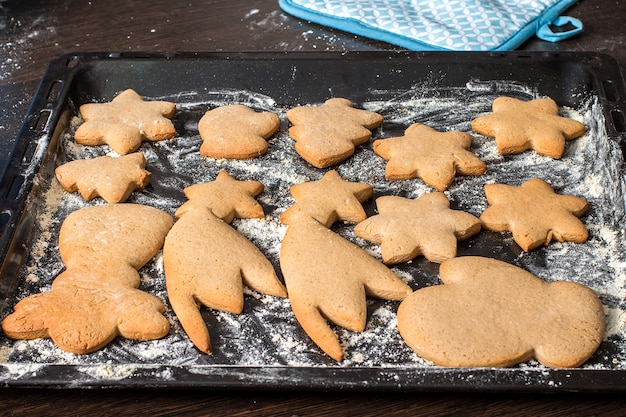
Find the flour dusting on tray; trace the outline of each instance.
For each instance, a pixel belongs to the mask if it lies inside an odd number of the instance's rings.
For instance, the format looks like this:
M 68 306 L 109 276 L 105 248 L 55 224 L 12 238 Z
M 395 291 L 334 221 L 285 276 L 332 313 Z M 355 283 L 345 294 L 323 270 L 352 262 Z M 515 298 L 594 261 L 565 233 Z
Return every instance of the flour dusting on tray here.
M 400 136 L 411 123 L 420 122 L 441 131 L 459 130 L 473 134 L 472 151 L 487 163 L 487 174 L 476 177 L 457 176 L 446 193 L 453 207 L 478 216 L 487 208 L 483 188 L 486 183 L 506 183 L 516 185 L 536 176 L 545 179 L 558 193 L 580 196 L 590 202 L 590 210 L 582 219 L 589 231 L 589 240 L 584 244 L 558 243 L 525 254 L 514 243 L 510 235 L 484 231 L 459 245 L 459 256 L 475 254 L 497 258 L 515 264 L 548 281 L 571 280 L 589 286 L 599 294 L 607 313 L 607 334 L 598 352 L 581 368 L 613 370 L 626 368 L 626 264 L 624 163 L 619 145 L 607 136 L 602 109 L 595 98 L 590 98 L 580 109 L 561 108 L 563 114 L 582 122 L 589 128 L 585 136 L 567 143 L 563 158 L 556 160 L 531 152 L 503 157 L 497 152 L 494 141 L 471 132 L 470 120 L 491 110 L 492 99 L 503 94 L 525 99 L 541 97 L 541 93 L 516 82 L 471 80 L 464 87 L 439 89 L 421 85 L 402 91 L 370 91 L 366 101 L 354 105 L 384 115 L 384 126 L 374 131 L 373 139 Z M 202 312 L 210 331 L 214 352 L 211 356 L 194 349 L 168 305 L 161 254 L 141 270 L 141 289 L 158 297 L 166 304 L 171 330 L 165 339 L 143 342 L 118 339 L 95 353 L 80 356 L 61 351 L 50 340 L 14 341 L 0 335 L 0 359 L 17 377 L 38 372 L 42 364 L 73 365 L 88 379 L 120 380 L 149 365 L 186 366 L 199 373 L 217 366 L 275 367 L 378 367 L 382 369 L 434 369 L 404 344 L 396 329 L 397 302 L 368 299 L 367 329 L 360 334 L 336 327 L 346 358 L 339 364 L 326 357 L 301 329 L 291 311 L 289 301 L 246 289 L 244 313 L 236 315 L 203 308 Z M 240 90 L 223 90 L 198 93 L 183 92 L 174 97 L 148 97 L 177 102 L 176 126 L 179 135 L 171 140 L 143 144 L 141 148 L 153 177 L 149 186 L 132 194 L 128 202 L 147 204 L 172 214 L 185 200 L 182 189 L 193 184 L 214 180 L 219 170 L 227 170 L 235 179 L 261 181 L 266 189 L 258 198 L 267 215 L 261 219 L 236 219 L 231 225 L 258 246 L 281 274 L 278 265 L 280 244 L 286 230 L 277 217 L 294 203 L 289 193 L 290 185 L 321 178 L 324 172 L 305 163 L 294 149 L 285 114 L 293 104 L 278 103 L 271 97 Z M 269 140 L 268 153 L 252 160 L 215 160 L 202 157 L 198 151 L 201 143 L 196 124 L 205 111 L 226 104 L 245 104 L 257 110 L 277 112 L 281 119 L 281 131 Z M 30 259 L 22 270 L 16 293 L 9 301 L 8 315 L 15 303 L 27 295 L 49 290 L 53 280 L 64 268 L 58 254 L 57 237 L 62 220 L 71 212 L 87 205 L 104 204 L 100 198 L 86 204 L 79 195 L 64 192 L 54 178 L 40 179 L 42 189 Z M 433 190 L 420 180 L 385 181 L 385 161 L 373 152 L 371 143 L 358 147 L 354 156 L 334 167 L 345 180 L 367 182 L 374 187 L 375 197 L 364 204 L 369 215 L 374 215 L 374 199 L 382 194 L 416 198 Z M 414 289 L 438 283 L 438 265 L 420 258 L 391 268 Z M 75 115 L 67 133 L 61 136 L 55 166 L 73 159 L 91 158 L 109 153 L 108 147 L 85 147 L 74 144 L 71 134 L 81 120 Z M 379 247 L 354 236 L 352 224 L 337 224 L 332 229 L 380 258 Z M 537 361 L 529 361 L 516 369 L 542 369 Z M 164 370 L 153 377 L 168 380 L 173 376 Z

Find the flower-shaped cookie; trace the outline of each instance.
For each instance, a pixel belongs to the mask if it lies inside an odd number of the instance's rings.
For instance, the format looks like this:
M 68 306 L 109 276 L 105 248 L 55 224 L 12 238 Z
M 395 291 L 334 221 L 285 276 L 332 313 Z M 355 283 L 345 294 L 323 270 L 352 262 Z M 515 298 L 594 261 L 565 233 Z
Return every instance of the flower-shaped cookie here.
M 509 97 L 497 97 L 492 104 L 492 113 L 474 119 L 471 124 L 473 130 L 486 136 L 494 137 L 498 151 L 502 154 L 516 154 L 531 149 L 541 154 L 554 158 L 560 158 L 564 152 L 565 141 L 580 137 L 585 133 L 586 127 L 581 123 L 575 120 L 560 116 L 558 107 L 554 100 L 547 98 L 536 99 L 527 102 Z
M 389 162 L 386 167 L 385 176 L 387 180 L 403 180 L 417 178 L 421 178 L 424 182 L 440 191 L 447 189 L 454 179 L 456 174 L 469 175 L 482 175 L 486 170 L 486 165 L 476 155 L 469 151 L 472 139 L 469 134 L 462 132 L 439 132 L 423 124 L 415 123 L 406 129 L 404 136 L 378 140 L 374 141 L 374 152 Z
M 377 207 L 379 214 L 371 217 L 360 223 L 354 229 L 356 235 L 367 240 L 380 244 L 383 262 L 388 265 L 406 262 L 422 254 L 429 260 L 433 262 L 442 262 L 456 256 L 457 241 L 466 239 L 478 233 L 481 228 L 480 220 L 471 214 L 461 211 L 450 209 L 450 203 L 444 193 L 440 192 L 426 194 L 415 200 L 394 196 L 383 196 L 376 200 Z
M 75 160 L 62 165 L 56 168 L 55 174 L 62 187 L 69 192 L 79 192 L 84 199 L 88 201 L 99 196 L 109 203 L 117 203 L 125 201 L 133 191 L 146 187 L 150 180 L 151 173 L 145 170 L 146 164 L 145 156 L 141 152 L 137 152 L 119 157 L 103 156 L 87 160 Z
M 547 245 L 554 240 L 561 242 L 566 241 L 580 243 L 587 241 L 588 233 L 583 223 L 579 218 L 588 210 L 588 202 L 581 198 L 573 196 L 556 194 L 549 184 L 538 177 L 525 182 L 520 187 L 503 184 L 485 184 L 485 192 L 487 200 L 490 205 L 480 217 L 484 229 L 500 232 L 511 231 L 516 243 L 525 251 L 529 251 L 542 245 Z
M 269 112 L 257 112 L 244 105 L 229 105 L 218 107 L 206 112 L 200 120 L 198 126 L 199 133 L 203 141 L 200 150 L 200 154 L 209 158 L 248 159 L 265 154 L 268 148 L 267 140 L 280 128 L 280 119 L 276 114 Z
M 176 107 L 174 103 L 162 101 L 144 101 L 141 96 L 132 89 L 128 89 L 119 94 L 111 101 L 107 103 L 90 103 L 80 106 L 80 112 L 84 123 L 79 126 L 75 133 L 75 142 L 84 145 L 93 146 L 107 144 L 114 151 L 121 155 L 125 155 L 138 149 L 143 140 L 156 141 L 173 138 L 177 133 L 170 119 L 175 115 Z
M 295 149 L 304 159 L 316 167 L 323 168 L 334 165 L 353 155 L 355 147 L 369 141 L 371 137 L 371 130 L 381 125 L 383 121 L 383 116 L 371 111 L 353 108 L 352 101 L 342 98 L 331 98 L 322 105 L 318 106 L 303 106 L 290 109 L 286 114 L 293 126 L 289 128 L 289 135 L 296 141 Z
M 525 270 L 498 260 L 481 257 L 457 257 L 440 264 L 440 276 L 443 284 L 419 289 L 405 299 L 398 308 L 398 329 L 403 339 L 418 355 L 441 366 L 452 367 L 507 367 L 535 358 L 548 367 L 576 367 L 582 364 L 596 351 L 603 339 L 606 325 L 603 307 L 594 290 L 574 282 L 545 282 Z

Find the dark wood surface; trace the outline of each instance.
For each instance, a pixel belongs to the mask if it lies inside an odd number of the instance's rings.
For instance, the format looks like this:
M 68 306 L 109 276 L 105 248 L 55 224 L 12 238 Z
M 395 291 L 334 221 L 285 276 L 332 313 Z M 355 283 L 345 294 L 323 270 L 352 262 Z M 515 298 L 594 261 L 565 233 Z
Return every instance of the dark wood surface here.
M 375 50 L 399 48 L 302 21 L 281 12 L 276 0 L 150 1 L 24 0 L 0 1 L 0 98 L 0 153 L 9 152 L 47 63 L 55 56 L 71 52 L 180 51 Z M 358 415 L 423 415 L 434 416 L 457 415 L 497 416 L 506 415 L 531 416 L 582 415 L 593 416 L 626 415 L 626 401 L 619 395 L 580 394 L 398 393 L 213 391 L 71 390 L 15 389 L 0 388 L 0 416 L 39 415 L 233 415 L 337 416 Z M 596 51 L 614 56 L 622 68 L 626 68 L 626 0 L 581 0 L 566 13 L 583 21 L 585 29 L 581 35 L 555 44 L 531 39 L 519 49 L 546 51 Z

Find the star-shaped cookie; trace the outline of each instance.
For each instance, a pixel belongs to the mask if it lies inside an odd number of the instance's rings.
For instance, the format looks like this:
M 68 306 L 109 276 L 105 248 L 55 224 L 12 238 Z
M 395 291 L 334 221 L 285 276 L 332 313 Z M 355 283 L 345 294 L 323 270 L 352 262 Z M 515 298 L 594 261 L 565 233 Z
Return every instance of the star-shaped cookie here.
M 404 136 L 378 140 L 374 141 L 374 152 L 388 161 L 385 173 L 386 180 L 403 180 L 417 178 L 421 178 L 424 182 L 440 191 L 447 189 L 454 179 L 456 174 L 469 175 L 482 175 L 486 170 L 486 165 L 476 155 L 469 151 L 472 141 L 471 136 L 464 132 L 439 132 L 421 123 L 415 123 L 406 129 Z
M 264 214 L 263 208 L 254 198 L 264 190 L 263 184 L 256 181 L 242 181 L 236 180 L 225 171 L 221 170 L 214 181 L 200 184 L 195 184 L 184 189 L 188 201 L 179 207 L 176 213 L 176 217 L 181 217 L 188 211 L 198 208 L 208 210 L 226 223 L 230 223 L 235 218 L 262 218 Z
M 75 141 L 79 144 L 93 146 L 107 144 L 114 151 L 121 155 L 125 155 L 138 149 L 143 140 L 156 141 L 173 138 L 176 134 L 175 128 L 170 119 L 175 115 L 176 107 L 174 103 L 163 101 L 144 101 L 142 97 L 132 89 L 128 89 L 119 94 L 111 101 L 107 103 L 90 103 L 80 106 L 80 112 L 83 122 L 75 132 Z
M 384 117 L 374 112 L 361 109 L 353 108 L 353 102 L 344 98 L 331 98 L 322 105 L 316 106 L 311 105 L 292 108 L 287 112 L 287 116 L 293 126 L 289 128 L 289 135 L 296 141 L 295 149 L 304 159 L 316 167 L 323 168 L 334 165 L 353 155 L 355 147 L 369 141 L 371 137 L 371 130 L 381 125 Z
M 79 192 L 85 200 L 89 201 L 99 196 L 109 203 L 117 203 L 125 201 L 133 191 L 146 187 L 150 180 L 151 173 L 145 169 L 146 165 L 145 157 L 141 151 L 119 157 L 103 156 L 87 160 L 75 160 L 56 167 L 55 174 L 62 187 L 69 192 Z
M 471 124 L 473 130 L 483 135 L 495 138 L 497 149 L 502 155 L 515 154 L 532 149 L 538 153 L 554 158 L 560 158 L 564 152 L 565 142 L 582 136 L 586 130 L 585 125 L 575 120 L 560 116 L 558 107 L 555 101 L 550 98 L 535 99 L 527 102 L 509 97 L 497 97 L 492 104 L 492 113 L 474 119 Z
M 450 209 L 450 202 L 443 192 L 434 192 L 422 196 L 415 200 L 394 196 L 384 196 L 377 199 L 376 203 L 379 214 L 373 216 L 358 224 L 354 230 L 357 236 L 381 245 L 382 258 L 384 263 L 390 265 L 408 261 L 419 255 L 424 255 L 428 260 L 439 263 L 456 256 L 457 242 L 468 238 L 478 233 L 481 229 L 480 220 L 471 214 L 462 211 Z
M 373 187 L 367 183 L 344 181 L 336 170 L 330 170 L 319 180 L 293 185 L 290 189 L 291 194 L 297 202 L 280 216 L 280 221 L 284 224 L 290 224 L 292 218 L 302 211 L 326 227 L 330 227 L 335 221 L 359 222 L 367 218 L 361 203 L 373 196 Z
M 229 105 L 218 107 L 206 112 L 200 120 L 198 126 L 199 133 L 203 141 L 200 150 L 200 154 L 209 158 L 248 159 L 265 154 L 268 148 L 267 140 L 280 128 L 280 120 L 277 114 L 269 112 L 257 112 L 244 105 Z
M 548 245 L 551 241 L 583 243 L 588 239 L 588 232 L 580 218 L 588 210 L 588 201 L 575 196 L 556 194 L 550 185 L 540 178 L 535 178 L 524 182 L 520 187 L 503 184 L 485 184 L 485 192 L 487 200 L 490 205 L 480 217 L 484 229 L 500 232 L 511 231 L 516 243 L 525 251 L 529 251 L 543 245 Z

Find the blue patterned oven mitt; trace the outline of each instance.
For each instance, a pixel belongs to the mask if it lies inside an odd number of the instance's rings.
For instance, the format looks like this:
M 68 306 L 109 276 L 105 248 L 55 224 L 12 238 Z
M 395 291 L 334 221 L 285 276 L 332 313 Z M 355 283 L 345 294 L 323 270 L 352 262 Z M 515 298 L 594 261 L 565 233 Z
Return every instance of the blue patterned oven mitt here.
M 554 42 L 582 32 L 582 23 L 577 19 L 560 14 L 578 0 L 279 0 L 280 7 L 286 12 L 302 19 L 362 36 L 383 41 L 413 50 L 472 51 L 490 51 L 515 49 L 525 41 L 535 35 L 541 39 Z M 564 30 L 553 31 L 552 27 L 568 28 Z

